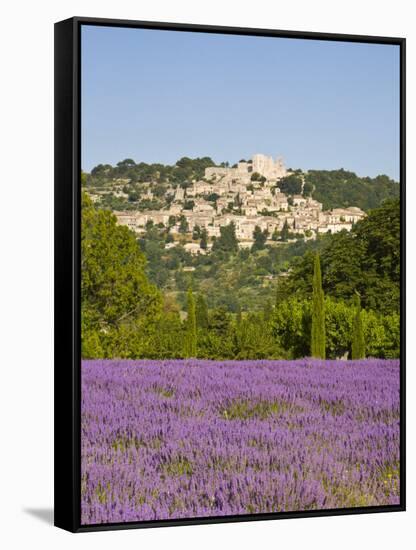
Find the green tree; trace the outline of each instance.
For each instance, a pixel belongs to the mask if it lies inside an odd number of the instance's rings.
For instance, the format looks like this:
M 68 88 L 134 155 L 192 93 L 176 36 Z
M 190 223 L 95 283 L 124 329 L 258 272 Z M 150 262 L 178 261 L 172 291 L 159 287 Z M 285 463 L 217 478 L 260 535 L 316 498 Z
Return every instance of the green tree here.
M 134 202 L 138 201 L 140 197 L 138 193 L 135 191 L 134 191 L 128 194 L 128 201 L 130 202 Z
M 356 294 L 354 297 L 354 305 L 355 311 L 353 324 L 352 343 L 352 352 L 351 356 L 353 360 L 361 359 L 365 358 L 365 345 L 361 312 L 361 305 L 359 296 Z
M 209 322 L 209 329 L 215 333 L 220 336 L 226 334 L 229 329 L 230 321 L 228 313 L 226 308 L 222 306 L 210 311 Z
M 174 226 L 176 224 L 177 220 L 176 216 L 170 215 L 168 219 L 168 227 L 170 228 Z
M 214 193 L 207 194 L 209 195 L 205 197 L 207 201 L 213 202 L 215 203 L 220 197 L 221 196 L 214 192 Z
M 313 184 L 308 181 L 305 181 L 303 187 L 303 196 L 306 197 L 311 197 L 313 192 L 314 188 Z
M 302 190 L 302 186 L 303 182 L 301 177 L 293 174 L 281 178 L 278 182 L 278 186 L 281 192 L 289 195 L 300 194 Z
M 82 358 L 97 359 L 102 358 L 105 356 L 103 348 L 100 341 L 100 337 L 99 330 L 95 330 L 87 325 L 84 327 L 82 322 Z
M 312 316 L 311 339 L 311 356 L 318 358 L 325 359 L 325 318 L 324 295 L 322 284 L 320 260 L 319 254 L 316 254 L 314 264 L 313 286 L 312 305 Z
M 203 228 L 201 231 L 201 236 L 200 245 L 201 249 L 206 250 L 208 247 L 208 234 L 206 228 Z
M 90 171 L 92 176 L 97 178 L 101 178 L 105 176 L 110 175 L 113 168 L 111 165 L 107 164 L 103 165 L 104 164 L 100 164 L 96 166 Z
M 198 240 L 201 236 L 201 227 L 197 224 L 196 226 L 195 224 L 192 234 L 192 239 L 194 240 Z
M 390 315 L 381 316 L 370 310 L 363 309 L 361 313 L 363 322 L 364 340 L 366 343 L 366 355 L 372 357 L 389 358 L 400 358 L 400 316 L 397 312 Z
M 266 322 L 261 313 L 250 313 L 247 317 L 241 320 L 239 324 L 234 326 L 233 342 L 234 346 L 233 352 L 236 359 L 264 359 L 281 358 L 282 354 L 278 340 L 273 336 L 271 324 Z
M 213 246 L 213 250 L 219 250 L 225 252 L 230 252 L 230 253 L 238 251 L 238 241 L 236 237 L 234 221 L 229 224 L 230 225 L 220 227 L 220 237 L 216 239 Z
M 355 293 L 359 293 L 362 307 L 366 310 L 373 310 L 385 315 L 395 312 L 399 314 L 400 304 L 400 202 L 397 200 L 384 202 L 381 207 L 370 211 L 367 217 L 355 224 L 350 232 L 344 231 L 331 235 L 321 236 L 314 241 L 308 241 L 307 250 L 291 263 L 289 276 L 284 281 L 285 290 L 288 295 L 295 294 L 307 299 L 312 290 L 313 264 L 311 251 L 319 249 L 322 265 L 322 281 L 324 293 L 338 300 L 351 301 Z
M 288 239 L 290 235 L 289 225 L 287 219 L 285 219 L 280 235 L 281 240 L 285 243 Z
M 263 232 L 260 227 L 256 225 L 254 230 L 253 235 L 254 242 L 251 249 L 253 252 L 257 250 L 261 250 L 265 248 L 265 244 L 267 240 L 268 234 L 268 232 L 266 228 Z
M 135 162 L 133 159 L 129 158 L 128 159 L 124 159 L 124 160 L 117 163 L 117 166 L 120 167 L 130 168 L 135 166 Z
M 155 286 L 149 283 L 146 274 L 146 260 L 136 240 L 134 233 L 124 226 L 118 225 L 115 217 L 111 212 L 96 209 L 85 192 L 82 197 L 81 242 L 81 299 L 83 358 L 105 354 L 103 346 L 109 334 L 114 334 L 124 325 L 134 326 L 143 335 L 153 330 L 156 320 L 160 317 L 162 300 L 159 292 Z M 113 352 L 117 355 L 117 350 Z
M 341 170 L 325 171 L 309 170 L 305 177 L 304 193 L 311 192 L 314 198 L 323 204 L 323 209 L 343 208 L 351 206 L 355 206 L 367 211 L 381 206 L 384 200 L 399 197 L 400 191 L 400 185 L 383 174 L 374 178 L 364 177 L 359 177 L 355 173 L 340 169 Z
M 272 241 L 278 241 L 279 239 L 279 233 L 276 227 L 273 232 L 271 237 Z
M 155 330 L 149 342 L 148 348 L 146 351 L 146 358 L 157 359 L 175 359 L 183 357 L 183 328 L 178 312 L 166 312 L 157 324 L 157 330 Z
M 86 173 L 85 172 L 81 172 L 81 188 L 83 188 L 87 187 L 88 181 L 88 177 Z
M 195 302 L 191 288 L 189 288 L 187 296 L 187 311 L 186 328 L 184 352 L 185 357 L 191 358 L 195 358 L 197 355 L 197 336 L 196 313 Z
M 181 233 L 185 233 L 188 232 L 189 228 L 189 225 L 185 216 L 182 215 L 180 218 L 179 232 Z
M 350 304 L 343 301 L 336 301 L 328 296 L 325 296 L 325 339 L 326 357 L 333 359 L 343 359 L 347 357 L 351 348 L 351 337 L 354 312 Z
M 304 357 L 310 353 L 310 302 L 305 300 L 301 301 L 291 296 L 289 299 L 283 300 L 278 299 L 273 312 L 271 323 L 272 333 L 282 348 L 282 358 L 295 358 Z
M 196 301 L 196 322 L 198 329 L 207 329 L 209 324 L 208 311 L 206 300 L 202 294 L 198 294 Z
M 276 309 L 280 304 L 286 300 L 287 300 L 288 296 L 284 285 L 281 280 L 282 279 L 278 280 L 276 287 L 275 304 Z

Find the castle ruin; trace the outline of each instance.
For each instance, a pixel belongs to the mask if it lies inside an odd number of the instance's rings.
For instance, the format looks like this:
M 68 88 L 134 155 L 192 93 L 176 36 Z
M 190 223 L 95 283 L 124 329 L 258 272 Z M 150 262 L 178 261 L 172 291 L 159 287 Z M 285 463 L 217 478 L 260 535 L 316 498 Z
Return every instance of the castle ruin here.
M 277 180 L 287 175 L 287 171 L 281 158 L 274 160 L 271 156 L 267 156 L 263 154 L 254 154 L 251 161 L 240 161 L 233 167 L 209 167 L 205 169 L 205 178 L 208 179 L 229 177 L 227 178 L 237 178 L 242 182 L 246 182 L 250 180 L 252 174 L 257 173 L 269 180 Z

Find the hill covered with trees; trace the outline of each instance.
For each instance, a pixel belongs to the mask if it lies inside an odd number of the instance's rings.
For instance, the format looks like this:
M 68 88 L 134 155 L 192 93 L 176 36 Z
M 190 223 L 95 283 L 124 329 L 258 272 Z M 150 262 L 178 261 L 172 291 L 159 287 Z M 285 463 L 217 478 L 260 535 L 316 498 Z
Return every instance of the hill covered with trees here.
M 366 356 L 398 357 L 400 338 L 399 296 L 400 292 L 400 212 L 398 200 L 392 200 L 369 212 L 368 217 L 355 225 L 352 231 L 320 237 L 316 241 L 287 243 L 275 247 L 266 245 L 259 239 L 258 246 L 243 250 L 237 248 L 230 228 L 222 234 L 210 255 L 193 257 L 180 246 L 166 250 L 163 241 L 167 236 L 165 229 L 149 224 L 145 235 L 138 241 L 136 235 L 125 227 L 118 226 L 112 212 L 95 207 L 84 193 L 82 215 L 82 332 L 83 357 L 174 358 L 193 356 L 216 359 L 296 358 L 311 355 L 311 329 L 314 314 L 313 283 L 314 264 L 319 253 L 325 316 L 325 355 L 330 358 L 352 355 L 355 327 L 361 326 Z M 356 308 L 358 295 L 362 309 Z
M 171 166 L 158 163 L 149 164 L 144 162 L 137 163 L 132 159 L 125 159 L 114 166 L 107 164 L 100 164 L 93 168 L 84 178 L 85 187 L 98 189 L 102 195 L 102 206 L 115 210 L 158 209 L 166 207 L 173 198 L 166 193 L 168 185 L 185 189 L 191 186 L 193 181 L 203 180 L 205 168 L 212 166 L 230 167 L 228 161 L 217 164 L 210 157 L 194 158 L 183 157 Z M 399 197 L 400 191 L 399 184 L 385 175 L 380 175 L 374 178 L 357 176 L 354 172 L 343 170 L 314 170 L 304 171 L 297 169 L 278 181 L 276 185 L 286 194 L 291 195 L 302 194 L 306 197 L 310 196 L 322 203 L 325 210 L 355 206 L 367 211 L 380 205 L 384 200 Z M 115 187 L 121 183 L 125 197 L 121 197 L 115 191 Z M 152 189 L 153 199 L 149 200 L 143 197 L 145 190 Z
M 375 208 L 381 204 L 384 200 L 398 198 L 400 193 L 400 188 L 399 184 L 385 175 L 380 175 L 374 178 L 358 176 L 353 172 L 340 169 L 338 170 L 310 170 L 306 172 L 298 170 L 279 180 L 278 184 L 281 191 L 290 195 L 301 194 L 305 196 L 311 196 L 323 204 L 323 210 L 329 210 L 335 208 L 344 208 L 355 205 L 365 211 Z
M 312 193 L 314 198 L 323 204 L 323 209 L 329 209 L 346 207 L 351 206 L 357 206 L 365 211 L 376 208 L 381 205 L 384 200 L 398 198 L 400 193 L 400 189 L 399 184 L 385 175 L 380 175 L 374 178 L 366 177 L 358 177 L 355 173 L 341 169 L 341 170 L 324 171 L 312 170 L 308 171 L 305 177 L 305 188 L 307 193 Z
M 193 179 L 201 179 L 204 175 L 205 168 L 216 165 L 210 157 L 205 157 L 192 159 L 188 157 L 182 157 L 173 165 L 165 165 L 158 163 L 149 164 L 144 162 L 137 163 L 132 159 L 126 159 L 117 163 L 115 167 L 109 164 L 100 164 L 92 169 L 86 185 L 98 182 L 105 183 L 118 178 L 125 178 L 130 180 L 132 184 L 144 182 L 163 183 L 169 181 L 185 184 Z
M 323 287 L 326 293 L 337 299 L 350 300 L 356 294 L 360 295 L 363 307 L 385 313 L 398 312 L 400 303 L 400 207 L 398 199 L 384 202 L 380 207 L 369 212 L 368 217 L 356 224 L 350 232 L 341 232 L 321 241 L 319 248 L 322 261 L 322 269 Z M 312 269 L 313 251 L 307 250 L 292 262 L 289 275 L 279 286 L 279 292 L 283 295 L 294 295 L 304 298 L 310 294 L 312 287 Z

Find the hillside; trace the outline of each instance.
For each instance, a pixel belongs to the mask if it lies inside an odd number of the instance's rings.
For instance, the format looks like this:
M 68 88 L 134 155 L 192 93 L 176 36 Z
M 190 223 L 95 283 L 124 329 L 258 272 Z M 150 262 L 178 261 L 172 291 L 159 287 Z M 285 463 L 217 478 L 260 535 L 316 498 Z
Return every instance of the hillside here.
M 165 292 L 171 293 L 185 310 L 187 289 L 191 287 L 197 292 L 203 293 L 210 308 L 222 306 L 231 312 L 264 310 L 268 303 L 275 303 L 277 287 L 284 296 L 307 297 L 311 292 L 313 256 L 317 250 L 321 254 L 323 269 L 323 286 L 328 295 L 338 299 L 351 300 L 356 290 L 361 295 L 364 306 L 374 310 L 386 312 L 397 311 L 399 306 L 400 278 L 399 256 L 400 252 L 400 218 L 399 201 L 387 201 L 380 208 L 370 211 L 368 217 L 355 225 L 351 232 L 323 235 L 315 240 L 265 245 L 257 250 L 225 248 L 215 250 L 206 256 L 193 256 L 180 246 L 166 250 L 164 246 L 166 231 L 151 225 L 139 242 L 148 262 L 147 270 L 150 280 Z
M 225 162 L 217 164 L 209 157 L 191 159 L 184 156 L 173 165 L 166 165 L 158 163 L 149 164 L 142 162 L 136 164 L 132 159 L 126 159 L 113 166 L 109 164 L 100 164 L 93 168 L 84 178 L 85 186 L 89 191 L 98 193 L 101 205 L 116 211 L 141 210 L 156 210 L 168 207 L 175 197 L 171 191 L 179 187 L 185 190 L 191 187 L 193 181 L 204 180 L 204 170 L 211 166 L 229 167 L 231 163 Z M 366 211 L 380 205 L 384 200 L 399 197 L 400 189 L 399 184 L 385 175 L 379 175 L 374 178 L 357 176 L 353 171 L 339 170 L 295 170 L 275 184 L 289 195 L 299 194 L 303 192 L 304 196 L 309 196 L 323 204 L 324 210 L 354 206 Z
M 322 266 L 322 282 L 325 293 L 337 299 L 351 300 L 357 292 L 364 307 L 384 313 L 399 312 L 400 306 L 400 204 L 398 200 L 391 200 L 383 203 L 381 207 L 370 211 L 367 217 L 356 224 L 350 232 L 342 232 L 320 241 L 320 251 Z M 309 297 L 312 289 L 312 276 L 313 254 L 307 249 L 301 258 L 294 258 L 290 266 L 289 275 L 280 285 L 280 292 L 282 296 L 294 295 L 303 298 Z
M 378 207 L 384 200 L 388 199 L 399 198 L 400 190 L 399 184 L 385 175 L 380 175 L 374 178 L 364 177 L 359 177 L 353 172 L 346 171 L 342 169 L 333 171 L 317 170 L 311 170 L 305 176 L 305 183 L 312 192 L 313 197 L 323 204 L 324 209 L 342 208 L 352 206 L 356 206 L 365 211 Z
M 232 228 L 224 231 L 209 255 L 191 255 L 182 244 L 166 249 L 165 245 L 169 235 L 169 229 L 149 224 L 139 240 L 133 231 L 119 225 L 111 212 L 96 207 L 84 193 L 82 215 L 82 267 L 83 357 L 178 358 L 195 355 L 184 351 L 183 343 L 188 331 L 189 312 L 194 310 L 198 344 L 198 357 L 214 359 L 231 358 L 292 358 L 307 356 L 310 350 L 311 288 L 312 273 L 316 252 L 320 253 L 325 301 L 327 357 L 340 357 L 351 353 L 352 325 L 355 313 L 354 296 L 359 295 L 363 308 L 362 320 L 366 344 L 366 355 L 373 357 L 398 357 L 400 337 L 399 297 L 400 293 L 400 216 L 399 201 L 388 201 L 355 225 L 351 231 L 321 235 L 314 240 L 266 244 L 262 241 L 255 242 L 251 249 L 239 249 Z

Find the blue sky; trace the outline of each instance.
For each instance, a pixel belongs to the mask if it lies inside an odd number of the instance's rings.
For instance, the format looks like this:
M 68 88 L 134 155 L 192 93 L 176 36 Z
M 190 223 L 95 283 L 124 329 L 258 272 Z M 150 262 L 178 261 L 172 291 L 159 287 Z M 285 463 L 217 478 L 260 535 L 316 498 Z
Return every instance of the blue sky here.
M 172 164 L 181 157 L 211 156 L 216 162 L 227 161 L 232 163 L 257 153 L 283 157 L 287 167 L 307 169 L 336 169 L 342 167 L 362 175 L 374 176 L 383 173 L 399 179 L 399 46 L 212 34 L 103 27 L 82 26 L 82 168 L 87 171 L 99 163 L 115 164 L 126 157 L 139 161 Z

